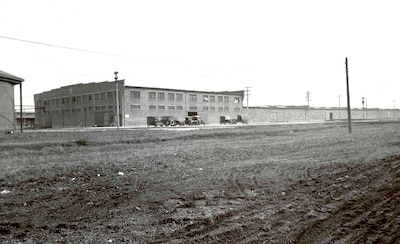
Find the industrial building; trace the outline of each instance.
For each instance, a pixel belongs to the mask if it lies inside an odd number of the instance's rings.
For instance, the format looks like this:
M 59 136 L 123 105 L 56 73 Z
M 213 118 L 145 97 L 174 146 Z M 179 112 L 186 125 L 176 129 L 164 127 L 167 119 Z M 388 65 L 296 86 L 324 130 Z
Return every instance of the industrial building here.
M 165 116 L 172 116 L 182 121 L 188 116 L 197 115 L 201 116 L 206 123 L 218 123 L 220 115 L 229 116 L 236 119 L 238 115 L 242 115 L 244 91 L 227 91 L 217 92 L 186 90 L 131 86 L 125 86 L 125 80 L 119 80 L 114 82 L 102 82 L 96 83 L 78 84 L 62 87 L 34 95 L 35 109 L 35 122 L 37 128 L 83 127 L 102 126 L 116 126 L 118 120 L 116 115 L 119 114 L 119 126 L 139 126 L 147 124 L 147 117 L 152 116 L 158 117 Z M 117 106 L 116 93 L 118 97 L 119 110 L 117 112 Z
M 20 98 L 22 93 L 22 85 L 23 79 L 13 75 L 0 70 L 0 132 L 9 132 L 14 131 L 16 127 L 15 122 L 15 115 L 14 86 L 16 85 L 20 85 Z M 21 111 L 22 109 L 22 101 L 21 103 Z M 21 129 L 22 132 L 22 126 Z

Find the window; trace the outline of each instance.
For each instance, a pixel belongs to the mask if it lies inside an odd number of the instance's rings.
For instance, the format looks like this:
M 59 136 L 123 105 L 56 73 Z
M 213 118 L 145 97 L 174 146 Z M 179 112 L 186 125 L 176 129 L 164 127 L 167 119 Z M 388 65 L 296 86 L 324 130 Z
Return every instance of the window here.
M 168 93 L 168 101 L 174 101 L 175 99 L 175 94 L 173 93 Z
M 210 111 L 215 111 L 215 107 L 210 107 Z
M 113 110 L 114 108 L 114 106 L 110 105 L 109 107 L 108 105 L 108 110 Z
M 183 101 L 183 95 L 181 94 L 176 94 L 176 100 L 179 101 Z
M 82 96 L 78 96 L 76 97 L 77 101 L 77 103 L 79 106 L 82 102 Z
M 224 107 L 224 111 L 226 112 L 229 111 L 229 107 Z
M 195 94 L 189 94 L 189 102 L 196 102 L 197 100 L 197 95 Z
M 234 97 L 234 103 L 239 103 L 240 101 L 240 97 Z
M 106 94 L 107 93 L 103 92 L 101 94 L 101 100 L 106 100 Z
M 88 102 L 88 95 L 83 95 L 83 104 L 87 104 Z
M 179 110 L 183 110 L 183 106 L 178 106 L 180 105 L 176 106 L 176 109 Z
M 101 94 L 97 93 L 95 95 L 95 101 L 99 101 L 100 99 L 100 95 Z
M 165 110 L 165 106 L 161 105 L 159 105 L 158 108 L 158 110 Z
M 106 110 L 106 106 L 101 106 L 101 110 L 104 110 L 102 111 Z
M 131 91 L 130 94 L 130 98 L 133 99 L 140 99 L 140 91 Z
M 189 109 L 190 110 L 194 111 L 197 110 L 197 106 L 190 106 Z
M 203 107 L 203 111 L 208 111 L 210 109 L 207 107 Z
M 156 100 L 156 93 L 154 92 L 149 92 L 149 100 Z
M 168 106 L 168 110 L 174 110 L 175 108 L 175 107 L 171 105 L 172 106 Z
M 73 96 L 72 99 L 72 104 L 75 104 L 77 100 L 75 96 Z
M 66 99 L 66 104 L 71 104 L 71 99 L 72 98 L 68 97 Z
M 224 103 L 229 103 L 229 97 L 228 96 L 224 96 Z
M 159 92 L 158 95 L 158 100 L 163 101 L 165 97 L 164 94 L 165 93 Z
M 223 101 L 223 97 L 222 96 L 218 96 L 218 102 L 222 103 Z
M 154 105 L 149 105 L 149 109 L 151 110 L 155 110 L 156 108 L 156 106 Z
M 210 102 L 215 102 L 215 96 L 210 96 Z
M 223 111 L 223 107 L 218 107 L 218 111 L 220 112 Z
M 88 94 L 88 101 L 92 101 L 92 94 Z
M 107 99 L 109 100 L 113 100 L 114 98 L 114 93 L 116 92 L 109 91 L 107 95 Z
M 140 110 L 140 105 L 132 104 L 131 106 L 130 104 L 130 109 L 133 110 Z
M 52 105 L 55 105 L 55 99 L 52 99 Z
M 235 107 L 234 110 L 235 111 L 237 112 L 241 110 L 240 109 L 239 107 Z
M 203 102 L 208 102 L 209 100 L 209 99 L 208 95 L 203 95 Z

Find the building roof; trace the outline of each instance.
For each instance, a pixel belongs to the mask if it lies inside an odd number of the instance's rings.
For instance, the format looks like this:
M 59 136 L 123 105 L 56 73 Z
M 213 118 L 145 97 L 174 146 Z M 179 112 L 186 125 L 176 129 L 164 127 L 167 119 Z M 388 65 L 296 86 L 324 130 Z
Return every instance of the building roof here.
M 185 92 L 202 93 L 215 94 L 219 94 L 234 95 L 243 96 L 244 94 L 244 90 L 230 91 L 208 91 L 190 90 L 179 89 L 165 88 L 148 87 L 134 86 L 126 86 L 124 87 L 135 89 L 140 89 L 157 90 L 176 91 Z
M 16 85 L 14 84 L 19 84 L 25 80 L 21 78 L 8 73 L 1 70 L 0 71 L 0 81 L 6 82 Z

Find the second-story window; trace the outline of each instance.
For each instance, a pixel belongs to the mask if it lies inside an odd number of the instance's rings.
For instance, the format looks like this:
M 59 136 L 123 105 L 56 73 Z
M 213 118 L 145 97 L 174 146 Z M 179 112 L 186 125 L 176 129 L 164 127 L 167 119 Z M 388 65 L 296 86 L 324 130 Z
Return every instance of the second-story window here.
M 163 101 L 165 97 L 164 98 L 164 93 L 160 92 L 158 94 L 158 100 Z
M 181 94 L 176 94 L 176 100 L 179 101 L 183 101 L 183 95 Z
M 149 100 L 155 100 L 156 98 L 156 93 L 154 92 L 149 92 Z
M 197 100 L 197 95 L 195 94 L 189 94 L 189 102 L 196 102 Z

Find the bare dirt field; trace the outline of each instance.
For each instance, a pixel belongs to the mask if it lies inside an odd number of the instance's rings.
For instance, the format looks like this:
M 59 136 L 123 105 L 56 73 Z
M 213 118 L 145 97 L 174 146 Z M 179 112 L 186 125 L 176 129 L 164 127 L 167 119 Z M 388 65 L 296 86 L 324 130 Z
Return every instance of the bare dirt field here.
M 346 124 L 334 123 L 291 125 L 246 126 L 213 128 L 203 127 L 199 130 L 153 129 L 74 132 L 34 132 L 0 136 L 0 243 L 7 243 L 186 243 L 190 242 L 213 243 L 257 242 L 274 243 L 397 243 L 400 237 L 400 123 L 354 123 L 352 135 L 348 134 Z

